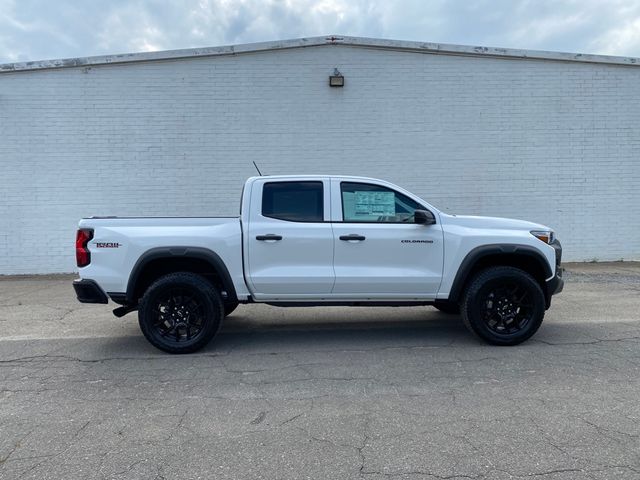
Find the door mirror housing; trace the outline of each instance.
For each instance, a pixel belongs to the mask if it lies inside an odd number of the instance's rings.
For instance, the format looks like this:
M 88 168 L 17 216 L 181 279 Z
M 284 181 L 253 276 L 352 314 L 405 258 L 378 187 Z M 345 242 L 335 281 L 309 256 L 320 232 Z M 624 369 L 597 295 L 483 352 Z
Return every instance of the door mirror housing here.
M 414 221 L 416 224 L 431 225 L 437 223 L 434 215 L 431 211 L 417 209 L 414 213 Z

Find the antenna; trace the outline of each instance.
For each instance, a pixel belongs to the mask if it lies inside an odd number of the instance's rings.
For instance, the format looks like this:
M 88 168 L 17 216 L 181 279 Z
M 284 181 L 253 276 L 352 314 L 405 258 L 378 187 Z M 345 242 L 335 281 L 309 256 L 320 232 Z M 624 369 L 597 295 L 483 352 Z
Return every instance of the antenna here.
M 260 176 L 263 176 L 260 171 L 255 161 L 253 161 L 253 163 L 257 171 Z

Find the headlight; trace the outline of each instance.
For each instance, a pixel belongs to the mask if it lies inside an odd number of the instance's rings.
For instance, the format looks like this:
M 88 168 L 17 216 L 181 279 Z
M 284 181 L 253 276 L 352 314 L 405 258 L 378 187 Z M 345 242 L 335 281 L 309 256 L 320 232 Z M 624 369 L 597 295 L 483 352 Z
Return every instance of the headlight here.
M 552 244 L 555 239 L 555 235 L 553 231 L 531 231 L 530 233 L 537 238 L 542 241 L 548 244 Z

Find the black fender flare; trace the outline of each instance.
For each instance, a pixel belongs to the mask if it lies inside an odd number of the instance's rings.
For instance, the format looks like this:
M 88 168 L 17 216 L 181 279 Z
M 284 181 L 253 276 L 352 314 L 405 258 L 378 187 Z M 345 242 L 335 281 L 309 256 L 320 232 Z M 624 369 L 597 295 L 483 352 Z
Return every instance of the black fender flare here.
M 520 255 L 529 257 L 535 260 L 542 268 L 545 274 L 545 279 L 553 276 L 553 272 L 545 256 L 538 250 L 530 245 L 512 244 L 491 244 L 479 246 L 473 249 L 465 256 L 459 267 L 450 291 L 448 300 L 456 302 L 459 301 L 464 287 L 473 268 L 480 259 L 492 255 Z
M 224 262 L 217 253 L 209 249 L 201 247 L 169 246 L 171 247 L 157 247 L 146 251 L 139 257 L 132 270 L 128 281 L 126 295 L 127 303 L 131 304 L 136 302 L 134 293 L 141 273 L 149 262 L 164 258 L 185 258 L 196 259 L 205 261 L 212 265 L 218 275 L 227 294 L 227 301 L 237 301 L 237 294 L 232 280 L 228 270 Z

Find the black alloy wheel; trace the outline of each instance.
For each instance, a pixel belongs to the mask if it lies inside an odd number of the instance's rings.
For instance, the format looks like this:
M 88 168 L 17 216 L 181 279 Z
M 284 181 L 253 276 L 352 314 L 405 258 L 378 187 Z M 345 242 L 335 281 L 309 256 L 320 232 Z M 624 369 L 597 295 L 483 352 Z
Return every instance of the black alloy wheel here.
M 159 349 L 171 353 L 188 353 L 198 350 L 208 343 L 218 331 L 224 314 L 224 306 L 219 294 L 211 283 L 201 276 L 186 271 L 163 276 L 150 286 L 143 296 L 139 310 L 139 321 L 140 327 L 147 340 Z
M 157 304 L 153 312 L 153 326 L 161 337 L 166 337 L 168 341 L 173 341 L 177 344 L 197 338 L 202 332 L 205 321 L 202 295 L 189 289 L 179 287 L 166 289 L 156 300 Z
M 518 283 L 512 282 L 501 286 L 497 286 L 488 293 L 483 303 L 482 313 L 482 317 L 488 329 L 497 334 L 511 335 L 517 333 L 525 328 L 532 319 L 534 311 L 530 291 Z
M 473 333 L 489 343 L 496 345 L 516 345 L 528 339 L 539 329 L 544 317 L 546 304 L 544 294 L 538 282 L 526 272 L 515 267 L 499 266 L 485 269 L 476 275 L 467 286 L 461 307 L 461 311 L 464 323 Z

